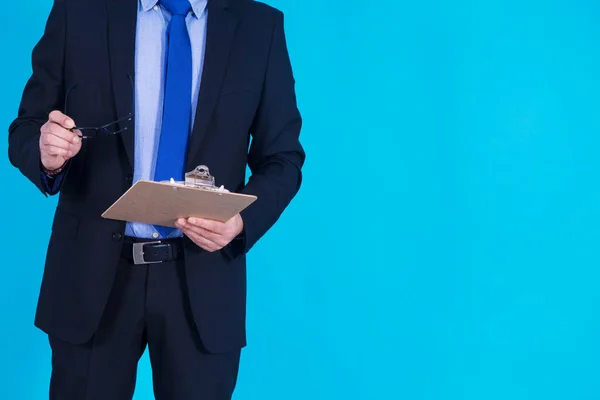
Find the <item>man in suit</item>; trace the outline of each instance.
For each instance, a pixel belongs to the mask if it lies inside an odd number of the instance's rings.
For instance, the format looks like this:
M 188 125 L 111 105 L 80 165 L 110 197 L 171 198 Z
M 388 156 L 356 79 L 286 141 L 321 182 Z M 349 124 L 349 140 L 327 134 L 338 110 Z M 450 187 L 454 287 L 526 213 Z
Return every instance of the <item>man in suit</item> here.
M 286 45 L 282 13 L 262 3 L 244 0 L 55 0 L 43 36 L 32 52 L 33 72 L 25 88 L 17 117 L 9 129 L 9 156 L 12 163 L 47 196 L 59 193 L 35 320 L 36 326 L 46 332 L 53 352 L 50 399 L 130 399 L 135 388 L 137 362 L 148 345 L 152 367 L 155 398 L 163 400 L 231 398 L 236 383 L 241 349 L 245 346 L 246 254 L 279 218 L 299 189 L 305 154 L 298 138 L 302 122 L 296 103 L 293 74 Z M 219 184 L 240 193 L 257 195 L 258 201 L 226 223 L 194 218 L 177 220 L 177 229 L 104 219 L 100 215 L 138 179 L 179 179 L 199 165 L 207 165 Z M 246 182 L 246 166 L 252 173 Z

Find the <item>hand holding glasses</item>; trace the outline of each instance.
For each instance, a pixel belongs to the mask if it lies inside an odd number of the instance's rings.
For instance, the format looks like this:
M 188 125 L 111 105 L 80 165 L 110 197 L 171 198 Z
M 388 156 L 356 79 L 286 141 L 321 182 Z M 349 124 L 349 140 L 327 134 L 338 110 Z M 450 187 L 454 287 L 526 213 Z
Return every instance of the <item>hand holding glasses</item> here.
M 69 159 L 78 154 L 82 145 L 82 141 L 78 135 L 71 131 L 74 124 L 73 120 L 59 111 L 54 110 L 50 113 L 48 121 L 41 127 L 39 143 L 41 163 L 46 174 L 53 176 L 58 174 L 63 170 Z
M 56 110 L 51 113 L 47 122 L 41 127 L 39 144 L 41 160 L 43 169 L 46 174 L 53 176 L 59 174 L 64 168 L 69 160 L 80 152 L 82 144 L 82 140 L 84 140 L 115 135 L 128 130 L 133 117 L 131 112 L 124 117 L 100 126 L 75 126 L 73 119 L 69 116 L 68 103 L 69 95 L 78 85 L 73 85 L 67 91 L 65 96 L 64 113 Z M 128 75 L 132 88 L 133 93 L 133 81 L 132 76 Z

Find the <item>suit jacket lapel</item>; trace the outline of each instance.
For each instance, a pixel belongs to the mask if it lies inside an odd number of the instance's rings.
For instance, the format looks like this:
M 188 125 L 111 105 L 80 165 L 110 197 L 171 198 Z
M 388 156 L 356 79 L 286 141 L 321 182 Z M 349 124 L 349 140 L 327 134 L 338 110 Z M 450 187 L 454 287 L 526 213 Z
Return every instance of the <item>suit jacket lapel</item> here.
M 134 112 L 134 95 L 135 43 L 138 0 L 107 0 L 109 53 L 113 91 L 115 99 L 117 118 L 123 118 L 128 114 Z M 134 164 L 134 121 L 132 120 L 127 130 L 118 135 L 122 138 L 126 153 L 132 169 Z
M 207 36 L 203 70 L 194 126 L 188 149 L 186 170 L 189 171 L 196 167 L 192 161 L 195 155 L 200 149 L 202 140 L 207 131 L 211 116 L 216 105 L 225 73 L 238 22 L 238 19 L 224 0 L 210 0 L 208 5 Z

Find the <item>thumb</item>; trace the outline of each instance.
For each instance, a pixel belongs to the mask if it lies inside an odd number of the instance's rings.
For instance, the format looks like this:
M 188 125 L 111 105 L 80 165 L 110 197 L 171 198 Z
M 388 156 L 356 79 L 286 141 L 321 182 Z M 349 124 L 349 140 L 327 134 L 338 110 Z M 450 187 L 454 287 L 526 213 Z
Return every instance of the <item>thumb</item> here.
M 56 123 L 67 129 L 71 129 L 76 126 L 75 125 L 74 121 L 69 117 L 61 112 L 57 110 L 55 110 L 50 113 L 49 117 L 49 121 Z

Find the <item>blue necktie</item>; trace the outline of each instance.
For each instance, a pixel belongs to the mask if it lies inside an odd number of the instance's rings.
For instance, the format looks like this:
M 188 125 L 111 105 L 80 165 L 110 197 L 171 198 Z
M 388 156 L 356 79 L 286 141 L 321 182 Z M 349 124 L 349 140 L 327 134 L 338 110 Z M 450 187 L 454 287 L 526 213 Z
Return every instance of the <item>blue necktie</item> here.
M 167 28 L 167 45 L 166 72 L 162 127 L 156 163 L 154 180 L 159 181 L 172 179 L 179 180 L 184 180 L 185 158 L 191 123 L 192 69 L 192 57 L 190 40 L 185 18 L 192 8 L 188 0 L 161 0 L 161 5 L 172 14 L 172 18 Z M 164 239 L 174 230 L 173 228 L 156 226 L 157 230 Z

